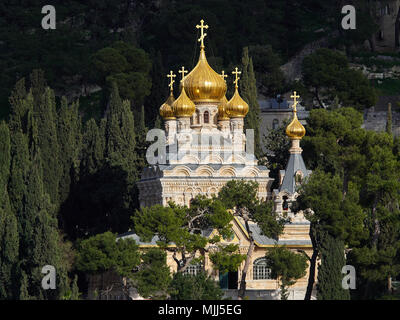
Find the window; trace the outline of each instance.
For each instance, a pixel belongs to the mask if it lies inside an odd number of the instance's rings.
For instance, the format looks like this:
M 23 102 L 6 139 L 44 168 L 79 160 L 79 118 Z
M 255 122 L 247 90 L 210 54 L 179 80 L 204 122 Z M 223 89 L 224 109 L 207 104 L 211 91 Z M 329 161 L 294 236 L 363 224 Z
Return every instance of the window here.
M 198 263 L 196 264 L 190 264 L 188 268 L 182 273 L 184 274 L 193 275 L 197 275 L 199 273 L 203 271 L 203 267 L 202 263 Z
M 209 113 L 210 112 L 206 111 L 204 113 L 204 123 L 209 123 Z
M 283 197 L 283 202 L 282 206 L 283 210 L 287 211 L 288 209 L 288 197 L 286 196 Z
M 255 260 L 253 264 L 253 279 L 255 280 L 259 280 L 272 279 L 271 274 L 271 269 L 269 268 L 268 267 L 267 259 L 263 257 Z
M 274 119 L 273 121 L 272 128 L 273 126 L 273 130 L 274 130 L 278 129 L 279 125 L 279 120 L 278 119 Z

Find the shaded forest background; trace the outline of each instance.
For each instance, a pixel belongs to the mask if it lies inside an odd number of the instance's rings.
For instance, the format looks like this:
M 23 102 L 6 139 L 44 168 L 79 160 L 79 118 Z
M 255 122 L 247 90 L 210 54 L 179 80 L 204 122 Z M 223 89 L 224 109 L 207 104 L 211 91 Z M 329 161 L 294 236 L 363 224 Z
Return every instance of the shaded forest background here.
M 82 240 L 107 231 L 122 233 L 134 227 L 130 217 L 138 207 L 137 181 L 145 164 L 146 129 L 161 126 L 158 110 L 168 93 L 166 74 L 181 67 L 193 68 L 199 53 L 195 25 L 203 18 L 210 27 L 206 41 L 207 58 L 216 71 L 228 71 L 239 65 L 243 71 L 241 93 L 251 106 L 257 106 L 257 92 L 270 97 L 298 86 L 312 90 L 322 83 L 328 96 L 338 96 L 346 106 L 362 110 L 367 92 L 371 94 L 368 104 L 376 98 L 366 79 L 349 71 L 347 58 L 331 50 L 323 51 L 305 61 L 305 83 L 288 83 L 279 68 L 310 42 L 327 36 L 331 46 L 347 53 L 362 45 L 376 30 L 376 25 L 362 1 L 354 1 L 359 10 L 359 28 L 340 37 L 330 37 L 333 31 L 340 32 L 342 1 L 287 0 L 253 1 L 249 3 L 237 0 L 206 1 L 99 1 L 53 1 L 57 14 L 57 30 L 41 29 L 41 9 L 46 1 L 3 1 L 0 5 L 0 117 L 0 126 L 0 299 L 69 299 L 78 297 L 78 276 L 81 283 L 85 277 L 76 270 L 75 252 Z M 305 159 L 309 168 L 352 178 L 346 170 L 357 162 L 364 165 L 353 174 L 359 186 L 369 186 L 368 193 L 360 187 L 357 192 L 368 195 L 363 204 L 366 211 L 382 210 L 388 217 L 389 236 L 380 242 L 386 251 L 386 241 L 395 243 L 387 255 L 376 253 L 377 239 L 374 244 L 375 255 L 369 254 L 369 237 L 357 263 L 364 264 L 368 298 L 380 296 L 390 275 L 398 274 L 399 267 L 398 178 L 392 172 L 399 172 L 399 140 L 393 140 L 390 131 L 377 136 L 363 134 L 353 137 L 353 130 L 361 130 L 361 114 L 351 108 L 340 111 L 315 110 L 311 115 L 308 131 L 312 140 L 305 139 Z M 50 293 L 40 289 L 40 268 L 46 264 L 54 264 L 58 273 L 58 289 Z M 274 139 L 277 159 L 269 158 L 274 170 L 285 167 L 288 142 L 282 129 Z M 368 167 L 383 179 L 377 188 L 372 182 L 379 180 L 373 175 L 371 186 L 361 179 Z M 340 194 L 340 183 L 333 184 L 335 193 L 325 188 L 331 178 L 322 176 L 320 193 Z M 382 154 L 382 158 L 362 158 L 360 154 L 370 154 Z M 328 204 L 321 212 L 334 213 Z M 257 119 L 246 126 L 257 129 Z M 378 198 L 372 197 L 379 186 L 381 190 Z M 385 271 L 388 261 L 396 267 Z M 377 163 L 383 163 L 382 168 L 372 168 Z M 304 198 L 304 205 L 308 207 L 310 199 Z M 337 204 L 336 199 L 326 203 Z

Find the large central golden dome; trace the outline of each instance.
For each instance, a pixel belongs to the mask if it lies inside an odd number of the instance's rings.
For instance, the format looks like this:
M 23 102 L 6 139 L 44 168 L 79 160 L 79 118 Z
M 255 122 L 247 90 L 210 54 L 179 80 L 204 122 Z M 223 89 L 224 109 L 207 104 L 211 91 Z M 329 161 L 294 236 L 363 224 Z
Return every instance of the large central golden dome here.
M 185 77 L 184 84 L 185 90 L 189 98 L 195 103 L 219 103 L 224 96 L 226 92 L 227 88 L 226 84 L 223 78 L 216 72 L 210 67 L 207 61 L 205 53 L 204 48 L 201 48 L 198 62 L 194 69 Z

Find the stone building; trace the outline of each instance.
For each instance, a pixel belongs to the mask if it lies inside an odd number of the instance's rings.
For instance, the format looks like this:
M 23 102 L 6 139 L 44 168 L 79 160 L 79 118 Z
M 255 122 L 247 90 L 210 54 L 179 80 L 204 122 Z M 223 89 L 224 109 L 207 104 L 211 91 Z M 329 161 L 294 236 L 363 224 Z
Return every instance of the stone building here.
M 212 196 L 218 194 L 219 190 L 230 180 L 239 179 L 259 182 L 258 197 L 262 200 L 274 200 L 276 212 L 287 214 L 292 221 L 285 225 L 284 233 L 276 240 L 264 236 L 256 223 L 249 223 L 249 227 L 255 240 L 255 248 L 251 258 L 249 272 L 246 278 L 246 295 L 251 299 L 279 299 L 279 287 L 278 280 L 272 278 L 265 256 L 268 249 L 277 245 L 285 245 L 293 251 L 301 250 L 311 257 L 312 246 L 309 234 L 310 225 L 301 212 L 295 214 L 291 212 L 289 204 L 297 198 L 296 185 L 311 173 L 305 167 L 301 154 L 300 141 L 306 131 L 297 118 L 298 95 L 294 94 L 293 110 L 287 106 L 285 118 L 295 114 L 286 131 L 293 143 L 287 168 L 281 173 L 280 190 L 271 190 L 273 179 L 269 177 L 268 167 L 258 165 L 253 153 L 252 136 L 244 133 L 244 119 L 250 107 L 240 96 L 238 86 L 240 72 L 235 68 L 234 75 L 235 93 L 228 102 L 226 95 L 227 85 L 223 75 L 217 73 L 208 65 L 203 41 L 205 36 L 202 30 L 200 53 L 198 63 L 188 75 L 182 66 L 179 97 L 175 99 L 173 94 L 174 74 L 170 72 L 170 96 L 160 108 L 160 114 L 164 118 L 166 147 L 165 152 L 161 150 L 144 171 L 138 184 L 140 194 L 139 199 L 142 207 L 160 204 L 166 206 L 170 200 L 181 205 L 190 206 L 191 200 L 198 195 Z M 202 265 L 191 265 L 185 272 L 193 274 L 203 270 L 218 280 L 226 295 L 236 299 L 243 264 L 237 271 L 220 274 L 213 267 L 206 251 Z M 235 217 L 232 223 L 234 235 L 231 239 L 224 239 L 222 244 L 237 244 L 241 253 L 246 254 L 250 245 L 249 236 L 244 223 L 239 217 Z M 289 289 L 289 299 L 304 299 L 308 281 L 308 274 Z M 131 238 L 137 242 L 141 250 L 156 246 L 157 235 L 149 242 L 143 242 L 133 231 L 119 236 L 119 239 Z M 172 272 L 176 272 L 177 266 L 171 252 L 167 251 L 167 262 Z M 202 230 L 205 237 L 213 237 L 217 230 Z M 121 289 L 115 289 L 120 292 L 110 293 L 111 297 L 121 295 Z M 92 283 L 91 291 L 102 282 Z M 207 248 L 210 252 L 215 248 L 210 243 Z M 130 298 L 135 299 L 134 295 L 130 293 Z
M 285 120 L 289 120 L 292 116 L 293 112 L 293 106 L 292 102 L 288 101 L 286 97 L 278 95 L 275 99 L 259 99 L 258 101 L 260 108 L 260 141 L 262 142 L 264 138 L 268 134 L 270 130 L 276 129 L 282 126 Z M 306 120 L 309 115 L 309 112 L 305 110 L 305 108 L 299 104 L 298 107 L 298 119 L 303 126 L 307 124 Z
M 400 44 L 400 0 L 393 0 L 391 1 L 376 1 L 376 11 L 375 18 L 379 26 L 379 30 L 377 35 L 375 37 L 376 42 L 375 43 L 376 49 L 379 51 L 391 51 L 395 48 L 399 48 Z

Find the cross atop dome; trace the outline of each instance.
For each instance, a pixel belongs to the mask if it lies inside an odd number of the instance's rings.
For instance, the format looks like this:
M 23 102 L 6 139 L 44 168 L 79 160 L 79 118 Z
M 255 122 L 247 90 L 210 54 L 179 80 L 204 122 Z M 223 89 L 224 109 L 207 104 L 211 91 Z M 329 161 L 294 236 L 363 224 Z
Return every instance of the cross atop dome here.
M 175 81 L 174 79 L 176 76 L 171 69 L 170 74 L 167 74 L 167 77 L 170 78 L 170 81 L 168 85 L 170 88 L 171 93 L 173 90 L 173 85 Z
M 208 29 L 209 27 L 208 25 L 204 25 L 204 21 L 203 18 L 200 22 L 200 25 L 196 25 L 197 30 L 198 29 L 201 29 L 201 35 L 199 39 L 198 38 L 198 42 L 201 42 L 201 49 L 204 49 L 204 39 L 207 35 L 207 33 L 204 33 L 204 29 Z
M 226 77 L 228 77 L 228 75 L 226 75 L 224 70 L 222 70 L 221 77 L 225 80 Z
M 186 71 L 183 65 L 182 68 L 177 72 L 181 73 L 182 79 L 181 78 L 181 83 L 184 84 L 185 74 L 186 73 L 188 73 L 187 69 Z
M 232 82 L 235 84 L 235 88 L 238 88 L 238 80 L 241 78 L 237 76 L 241 74 L 241 72 L 240 70 L 239 72 L 237 67 L 234 69 L 236 70 L 231 73 L 235 75 L 235 80 Z
M 297 112 L 297 104 L 300 102 L 296 99 L 300 98 L 299 94 L 298 96 L 297 93 L 298 92 L 294 91 L 294 94 L 290 97 L 294 99 L 293 101 L 293 105 L 292 107 L 295 113 Z

